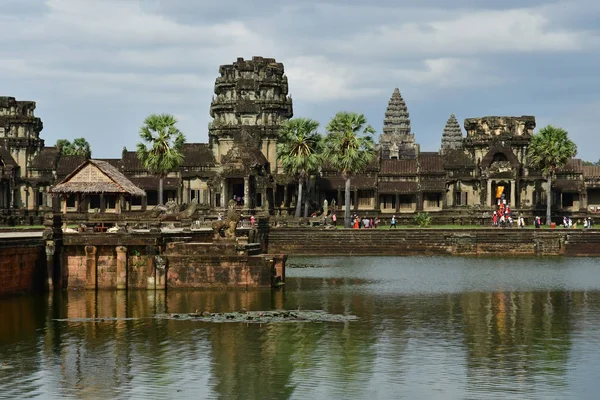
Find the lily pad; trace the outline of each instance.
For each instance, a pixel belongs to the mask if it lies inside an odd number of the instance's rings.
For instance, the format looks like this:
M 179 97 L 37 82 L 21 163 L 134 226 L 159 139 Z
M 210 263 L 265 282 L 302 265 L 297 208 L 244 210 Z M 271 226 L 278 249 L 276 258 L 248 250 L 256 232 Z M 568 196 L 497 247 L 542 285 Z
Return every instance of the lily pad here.
M 201 314 L 195 313 L 187 314 L 183 313 L 165 314 L 155 315 L 155 318 L 162 319 L 186 320 L 219 323 L 229 322 L 260 323 L 275 323 L 306 322 L 340 322 L 353 321 L 359 318 L 353 315 L 331 314 L 321 310 L 285 310 L 263 311 L 251 311 L 241 310 L 240 312 L 218 313 L 211 313 L 205 312 Z

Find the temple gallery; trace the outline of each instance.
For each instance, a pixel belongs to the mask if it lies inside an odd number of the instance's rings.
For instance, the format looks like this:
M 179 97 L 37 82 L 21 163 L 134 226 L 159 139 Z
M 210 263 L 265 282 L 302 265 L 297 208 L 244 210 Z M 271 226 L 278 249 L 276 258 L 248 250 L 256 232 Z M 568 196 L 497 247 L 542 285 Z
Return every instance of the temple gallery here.
M 524 216 L 543 215 L 546 204 L 546 178 L 528 162 L 527 151 L 536 124 L 534 116 L 489 116 L 465 119 L 462 128 L 455 115 L 441 118 L 440 127 L 440 149 L 436 152 L 422 152 L 413 132 L 407 105 L 398 89 L 393 89 L 384 118 L 383 127 L 376 144 L 377 156 L 364 171 L 351 179 L 351 208 L 362 215 L 388 217 L 394 214 L 406 217 L 425 210 L 442 222 L 458 216 L 474 220 L 488 218 L 501 199 Z M 285 174 L 278 162 L 276 151 L 281 123 L 293 117 L 293 108 L 283 64 L 271 58 L 254 57 L 250 60 L 239 59 L 231 64 L 220 66 L 209 111 L 212 119 L 208 127 L 208 143 L 186 143 L 183 149 L 184 161 L 180 167 L 168 174 L 164 182 L 165 199 L 181 204 L 194 203 L 209 213 L 225 212 L 229 199 L 235 199 L 241 209 L 285 216 L 293 212 L 297 193 L 296 179 Z M 19 223 L 35 220 L 59 201 L 67 212 L 133 212 L 158 204 L 158 179 L 143 166 L 134 151 L 123 150 L 120 158 L 92 160 L 84 167 L 98 179 L 130 184 L 128 191 L 71 193 L 61 196 L 51 196 L 49 190 L 69 176 L 77 178 L 86 162 L 83 156 L 63 155 L 59 148 L 46 146 L 40 134 L 43 128 L 42 120 L 33 114 L 37 104 L 32 101 L 18 101 L 12 97 L 0 97 L 0 225 L 8 218 L 17 219 Z M 573 159 L 557 173 L 551 191 L 553 214 L 575 217 L 600 210 L 600 166 L 585 166 L 580 159 Z M 338 171 L 325 168 L 309 180 L 307 191 L 311 213 L 321 211 L 324 201 L 344 208 L 344 180 Z

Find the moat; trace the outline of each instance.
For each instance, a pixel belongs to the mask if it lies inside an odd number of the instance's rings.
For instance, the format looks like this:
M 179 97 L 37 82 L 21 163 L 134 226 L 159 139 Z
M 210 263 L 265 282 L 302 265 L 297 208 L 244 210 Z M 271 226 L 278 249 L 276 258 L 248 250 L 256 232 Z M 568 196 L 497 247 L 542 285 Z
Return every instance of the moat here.
M 241 290 L 93 291 L 77 290 L 42 296 L 19 296 L 0 300 L 0 398 L 263 398 L 279 399 L 356 398 L 500 398 L 504 399 L 541 398 L 594 398 L 598 390 L 597 372 L 600 362 L 600 279 L 597 258 L 385 257 L 289 257 L 285 288 L 277 290 L 261 289 Z M 359 317 L 356 321 L 254 324 L 192 321 L 152 318 L 159 313 L 234 312 L 244 308 L 248 310 L 320 310 Z M 83 318 L 106 318 L 96 322 L 76 321 Z

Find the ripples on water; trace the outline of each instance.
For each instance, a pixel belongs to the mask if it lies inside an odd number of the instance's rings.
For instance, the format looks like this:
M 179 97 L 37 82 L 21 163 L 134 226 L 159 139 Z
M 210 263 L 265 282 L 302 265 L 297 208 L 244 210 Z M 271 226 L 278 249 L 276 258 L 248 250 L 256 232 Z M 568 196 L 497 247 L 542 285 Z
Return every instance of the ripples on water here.
M 52 297 L 19 297 L 0 301 L 0 398 L 128 398 L 153 399 L 175 398 L 278 399 L 362 398 L 451 399 L 597 398 L 600 387 L 596 374 L 600 363 L 600 278 L 597 259 L 506 259 L 414 257 L 410 258 L 356 257 L 342 258 L 295 259 L 291 261 L 323 267 L 288 270 L 285 290 L 218 291 L 120 292 L 71 292 Z M 322 309 L 332 313 L 350 313 L 360 317 L 360 321 L 340 323 L 247 324 L 211 324 L 202 322 L 152 319 L 155 314 L 203 311 L 224 312 L 243 308 L 251 310 L 292 309 Z M 125 320 L 96 322 L 58 322 L 57 318 L 100 318 L 105 317 L 129 318 Z

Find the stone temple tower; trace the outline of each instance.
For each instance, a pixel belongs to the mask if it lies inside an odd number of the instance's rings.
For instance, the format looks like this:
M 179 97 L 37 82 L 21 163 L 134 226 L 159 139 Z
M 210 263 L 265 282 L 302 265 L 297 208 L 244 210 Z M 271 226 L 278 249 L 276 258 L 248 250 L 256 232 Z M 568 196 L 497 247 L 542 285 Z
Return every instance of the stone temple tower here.
M 441 150 L 442 154 L 446 153 L 449 150 L 459 149 L 462 147 L 462 143 L 463 137 L 461 128 L 459 123 L 454 114 L 451 114 L 444 128 L 443 135 L 442 133 Z
M 33 158 L 44 146 L 44 140 L 40 138 L 40 133 L 43 128 L 41 119 L 33 115 L 37 104 L 32 101 L 18 101 L 13 97 L 0 97 L 0 147 L 4 147 L 4 153 L 8 152 L 18 167 L 15 182 L 11 185 L 8 201 L 3 201 L 8 203 L 13 207 L 32 207 L 34 203 L 34 193 L 28 182 L 28 168 Z
M 400 93 L 399 89 L 395 88 L 388 105 L 385 115 L 383 126 L 383 134 L 380 135 L 379 142 L 382 159 L 407 159 L 415 158 L 419 150 L 419 146 L 415 142 L 414 134 L 411 133 L 411 127 L 408 110 L 405 102 Z
M 210 114 L 214 119 L 209 125 L 209 142 L 217 162 L 221 162 L 234 146 L 243 147 L 245 151 L 260 151 L 268 161 L 273 169 L 276 165 L 276 146 L 280 125 L 293 116 L 292 100 L 288 95 L 288 81 L 284 73 L 284 66 L 273 58 L 253 57 L 251 61 L 240 58 L 232 64 L 219 66 L 220 76 L 216 79 L 213 100 L 210 107 Z

